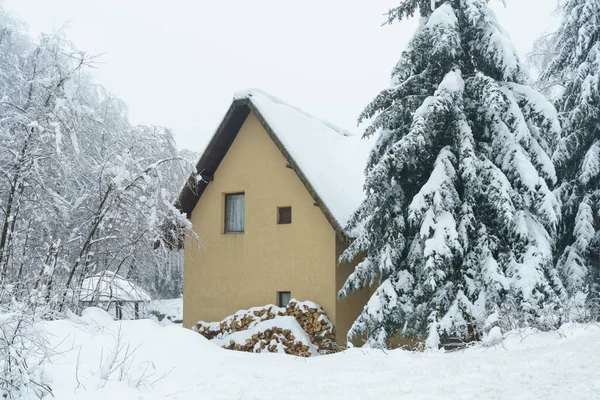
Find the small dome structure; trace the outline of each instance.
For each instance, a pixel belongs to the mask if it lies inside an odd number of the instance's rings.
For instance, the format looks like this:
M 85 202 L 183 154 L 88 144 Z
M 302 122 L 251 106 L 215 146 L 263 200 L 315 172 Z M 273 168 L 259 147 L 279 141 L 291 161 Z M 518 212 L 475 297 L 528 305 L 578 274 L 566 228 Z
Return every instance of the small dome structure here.
M 145 309 L 145 305 L 152 300 L 151 296 L 143 289 L 137 285 L 121 276 L 111 271 L 104 271 L 104 272 L 91 276 L 83 280 L 79 296 L 80 304 L 85 307 L 96 306 L 103 308 L 117 319 L 138 319 Z

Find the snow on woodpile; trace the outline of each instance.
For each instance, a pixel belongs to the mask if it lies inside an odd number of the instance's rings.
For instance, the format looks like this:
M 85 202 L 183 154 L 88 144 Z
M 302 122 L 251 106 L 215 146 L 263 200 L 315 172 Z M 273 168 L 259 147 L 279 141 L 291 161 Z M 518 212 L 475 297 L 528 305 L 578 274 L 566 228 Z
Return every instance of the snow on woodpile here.
M 82 285 L 79 297 L 81 301 L 98 302 L 122 301 L 143 302 L 150 302 L 151 296 L 144 290 L 130 281 L 111 271 L 104 272 L 84 279 Z
M 271 320 L 266 320 L 258 323 L 248 330 L 238 331 L 226 336 L 222 339 L 212 339 L 212 342 L 226 349 L 249 352 L 259 353 L 263 352 L 278 353 L 283 353 L 305 357 L 309 357 L 313 355 L 318 355 L 318 349 L 311 341 L 308 335 L 302 328 L 294 317 L 290 316 L 279 316 Z
M 293 298 L 285 308 L 272 305 L 251 308 L 247 310 L 241 310 L 219 322 L 209 322 L 199 321 L 193 329 L 217 345 L 228 349 L 249 352 L 274 352 L 306 356 L 333 352 L 336 348 L 334 327 L 322 308 L 318 305 L 309 301 L 301 302 Z
M 363 198 L 364 171 L 369 153 L 374 144 L 375 138 L 364 139 L 360 136 L 341 129 L 326 121 L 314 117 L 307 113 L 257 89 L 235 93 L 234 99 L 249 99 L 272 129 L 323 201 L 341 227 L 345 227 L 350 215 L 357 209 Z

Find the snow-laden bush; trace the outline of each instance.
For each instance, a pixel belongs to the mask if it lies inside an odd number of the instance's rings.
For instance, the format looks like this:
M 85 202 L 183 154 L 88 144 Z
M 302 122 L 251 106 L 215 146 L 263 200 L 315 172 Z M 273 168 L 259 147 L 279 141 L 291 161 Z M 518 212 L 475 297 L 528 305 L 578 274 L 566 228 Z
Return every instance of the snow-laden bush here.
M 486 336 L 484 336 L 483 341 L 483 345 L 487 347 L 495 346 L 496 345 L 500 344 L 503 340 L 503 334 L 501 329 L 497 326 L 490 330 Z
M 43 362 L 48 359 L 49 351 L 46 341 L 36 322 L 36 318 L 41 312 L 42 308 L 38 308 L 37 298 L 33 294 L 26 302 L 13 299 L 7 304 L 0 304 L 0 398 L 5 399 L 22 400 L 40 398 L 52 393 L 48 378 L 44 373 Z

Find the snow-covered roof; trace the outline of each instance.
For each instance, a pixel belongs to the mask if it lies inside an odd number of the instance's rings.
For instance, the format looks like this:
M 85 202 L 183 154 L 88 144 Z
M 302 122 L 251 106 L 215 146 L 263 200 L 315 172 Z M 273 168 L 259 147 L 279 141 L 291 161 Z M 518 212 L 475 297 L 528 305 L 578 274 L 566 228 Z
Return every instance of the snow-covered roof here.
M 150 296 L 147 292 L 130 281 L 111 271 L 104 272 L 84 279 L 79 297 L 81 301 L 97 301 L 101 302 L 112 301 L 142 301 L 146 302 L 151 300 Z
M 363 140 L 360 135 L 341 129 L 326 121 L 315 117 L 277 98 L 257 89 L 235 93 L 234 100 L 248 99 L 260 113 L 289 153 L 340 226 L 344 228 L 351 215 L 363 199 L 364 170 L 368 155 L 373 146 L 373 139 Z
M 339 128 L 328 122 L 313 116 L 277 98 L 257 89 L 252 89 L 236 93 L 231 108 L 200 159 L 197 166 L 198 171 L 212 175 L 223 157 L 212 153 L 226 152 L 249 112 L 254 112 L 312 195 L 336 230 L 341 231 L 346 225 L 350 216 L 359 205 L 363 198 L 364 171 L 368 155 L 374 144 L 374 139 L 363 139 L 358 135 Z M 191 176 L 186 187 L 182 191 L 176 204 L 181 210 L 190 213 L 204 189 L 201 182 L 197 190 L 194 189 L 194 181 Z

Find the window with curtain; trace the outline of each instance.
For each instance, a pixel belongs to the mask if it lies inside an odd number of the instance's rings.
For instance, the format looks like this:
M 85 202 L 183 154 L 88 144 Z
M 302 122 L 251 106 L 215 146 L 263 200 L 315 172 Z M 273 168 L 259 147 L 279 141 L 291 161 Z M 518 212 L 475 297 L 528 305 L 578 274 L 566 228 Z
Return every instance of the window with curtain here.
M 291 292 L 289 291 L 281 291 L 279 292 L 278 293 L 278 306 L 281 307 L 285 307 L 287 306 L 291 299 Z
M 244 232 L 244 217 L 245 197 L 244 193 L 237 193 L 235 194 L 227 194 L 225 197 L 225 233 L 229 233 Z

